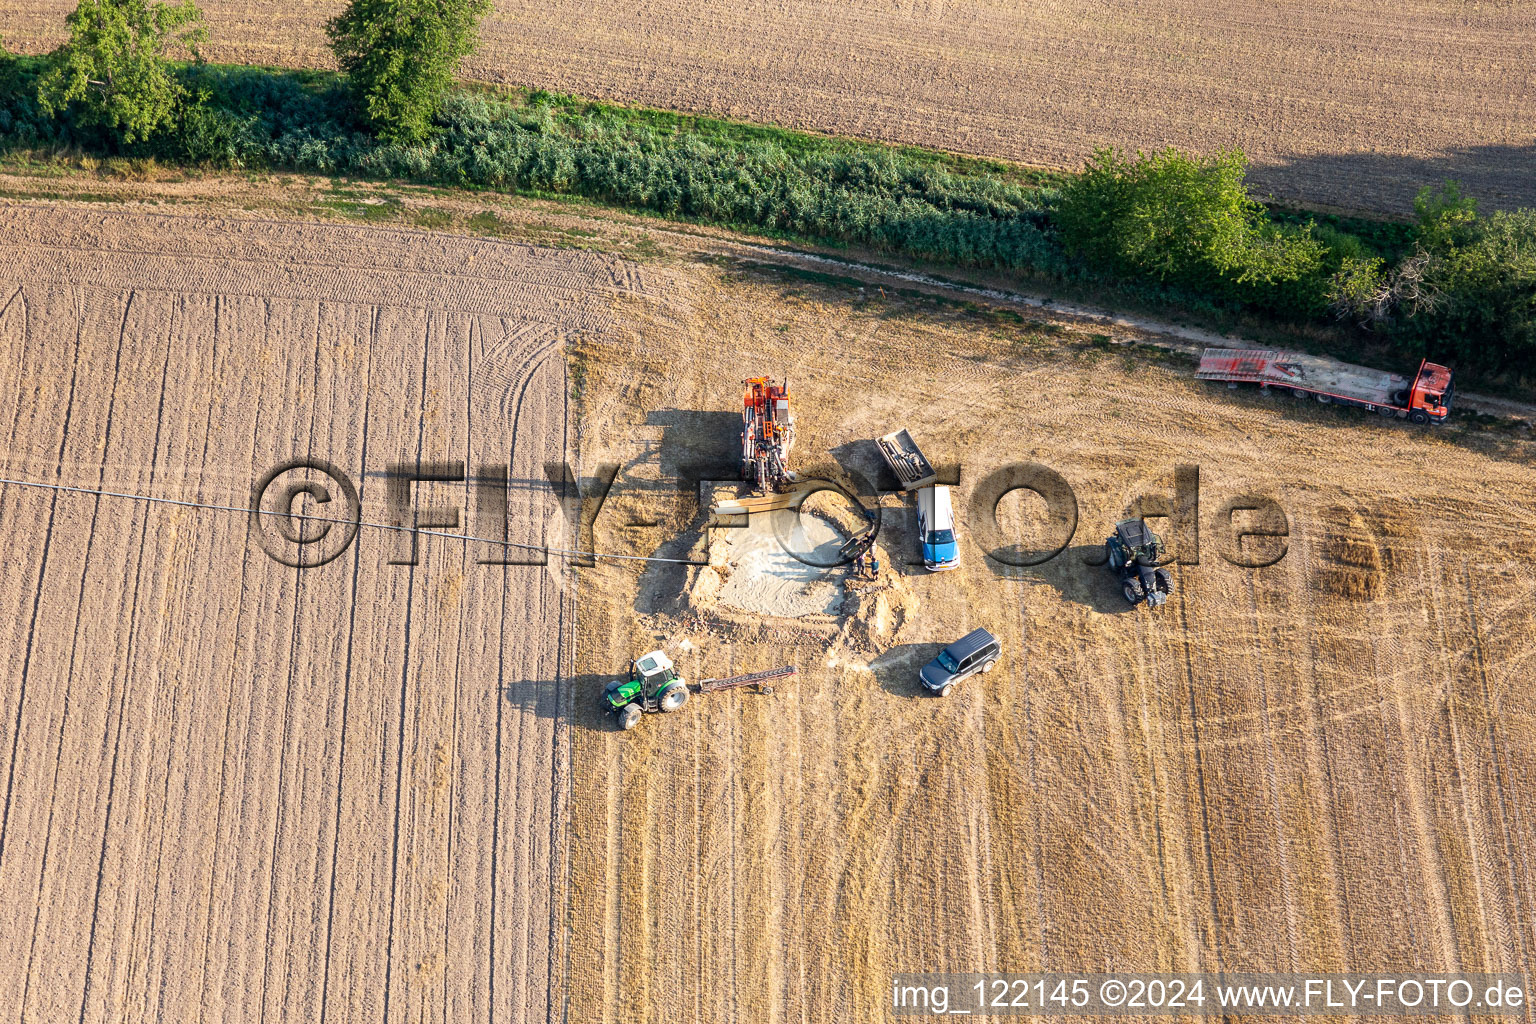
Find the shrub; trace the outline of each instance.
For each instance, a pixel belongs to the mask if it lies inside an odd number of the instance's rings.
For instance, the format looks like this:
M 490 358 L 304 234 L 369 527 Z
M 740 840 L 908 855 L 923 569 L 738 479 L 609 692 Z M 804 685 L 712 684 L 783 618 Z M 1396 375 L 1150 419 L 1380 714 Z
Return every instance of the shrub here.
M 1328 297 L 1329 307 L 1339 319 L 1350 319 L 1365 328 L 1385 321 L 1391 313 L 1392 292 L 1383 274 L 1383 260 L 1346 255 L 1329 280 Z
M 1265 208 L 1251 198 L 1245 185 L 1246 159 L 1236 151 L 1194 158 L 1171 149 L 1129 159 L 1113 149 L 1100 149 L 1089 159 L 1082 174 L 1063 185 L 1054 218 L 1069 249 L 1079 258 L 1124 275 L 1134 275 L 1220 293 L 1247 304 L 1262 296 L 1262 287 L 1318 277 L 1326 248 L 1310 235 L 1310 226 L 1282 227 L 1269 222 Z
M 1400 345 L 1412 353 L 1448 359 L 1492 373 L 1512 375 L 1526 380 L 1536 374 L 1536 211 L 1499 212 L 1484 220 L 1457 214 L 1452 232 L 1460 244 L 1444 243 L 1445 233 L 1431 235 L 1441 244 L 1425 252 L 1421 272 L 1422 302 L 1400 319 L 1394 333 Z
M 101 127 L 120 146 L 148 139 L 173 127 L 188 95 L 166 53 L 173 45 L 193 50 L 205 36 L 200 12 L 192 0 L 173 5 L 149 0 L 81 0 L 77 9 L 66 18 L 71 37 L 50 56 L 48 68 L 37 84 L 37 100 L 42 112 L 52 117 L 70 108 L 79 125 Z
M 1418 221 L 1417 244 L 1430 251 L 1440 250 L 1462 244 L 1474 238 L 1477 233 L 1477 200 L 1463 196 L 1458 182 L 1447 180 L 1438 191 L 1428 187 L 1421 189 L 1415 200 L 1415 211 Z
M 363 115 L 380 137 L 393 142 L 419 141 L 428 135 L 432 118 L 451 85 L 459 62 L 475 49 L 477 23 L 491 7 L 491 0 L 351 0 L 347 8 L 328 24 L 328 31 L 339 65 L 346 74 Z

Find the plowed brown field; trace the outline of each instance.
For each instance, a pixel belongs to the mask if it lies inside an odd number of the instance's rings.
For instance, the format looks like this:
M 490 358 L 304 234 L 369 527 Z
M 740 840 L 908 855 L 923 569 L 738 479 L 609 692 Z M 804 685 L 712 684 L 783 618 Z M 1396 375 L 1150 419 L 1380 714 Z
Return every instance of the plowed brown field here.
M 1511 0 L 1473 4 L 1454 0 L 1320 0 L 1283 4 L 1249 0 L 1035 0 L 896 0 L 707 4 L 697 0 L 597 1 L 499 0 L 466 73 L 482 79 L 1050 165 L 1074 167 L 1097 145 L 1201 150 L 1240 146 L 1256 161 L 1255 179 L 1284 198 L 1391 211 L 1407 210 L 1417 189 L 1453 176 L 1493 206 L 1536 205 L 1536 64 L 1529 57 L 1536 30 L 1536 6 Z M 289 65 L 327 64 L 323 25 L 340 0 L 206 0 L 214 59 Z M 0 22 L 8 45 L 34 51 L 56 44 L 74 0 L 0 0 Z
M 385 468 L 462 459 L 470 468 L 511 463 L 511 540 L 567 544 L 572 503 L 541 481 L 569 453 L 585 478 L 616 465 L 617 479 L 591 530 L 599 551 L 684 557 L 704 551 L 703 517 L 680 473 L 731 473 L 742 375 L 767 371 L 792 381 L 800 427 L 796 468 L 857 484 L 876 469 L 869 438 L 906 424 L 938 465 L 957 468 L 962 567 L 938 576 L 912 566 L 911 502 L 879 494 L 887 590 L 849 615 L 762 618 L 701 601 L 689 567 L 606 562 L 591 568 L 492 566 L 490 546 L 425 537 L 417 566 L 394 564 L 401 537 L 367 530 L 325 567 L 288 569 L 264 554 L 244 516 L 7 486 L 0 490 L 4 822 L 0 842 L 0 1020 L 290 1020 L 881 1021 L 895 970 L 1524 970 L 1536 952 L 1536 697 L 1531 448 L 1514 434 L 1421 430 L 1305 403 L 1226 391 L 1062 327 L 753 266 L 723 241 L 658 232 L 643 263 L 423 232 L 69 206 L 0 204 L 0 411 L 9 476 L 242 506 L 255 476 L 293 455 L 323 456 L 359 482 L 364 519 L 387 522 Z M 1175 530 L 1177 593 L 1158 613 L 1127 610 L 1107 570 L 1082 561 L 1139 498 L 1171 495 L 1179 464 L 1200 466 L 1200 542 Z M 792 662 L 801 672 L 770 695 L 706 694 L 623 735 L 595 707 L 602 684 L 636 652 L 664 645 L 690 680 Z M 994 544 L 1044 545 L 1039 508 L 1010 494 L 987 534 L 991 474 L 1029 460 L 1053 467 L 1076 491 L 1079 525 L 1063 554 L 1037 567 L 1009 568 L 985 556 Z M 913 673 L 942 643 L 983 624 L 1003 640 L 1000 669 L 941 700 L 919 697 Z M 1275 498 L 1290 522 L 1286 555 L 1265 570 L 1230 565 L 1227 502 L 1254 492 Z M 464 484 L 419 484 L 420 499 L 480 528 Z

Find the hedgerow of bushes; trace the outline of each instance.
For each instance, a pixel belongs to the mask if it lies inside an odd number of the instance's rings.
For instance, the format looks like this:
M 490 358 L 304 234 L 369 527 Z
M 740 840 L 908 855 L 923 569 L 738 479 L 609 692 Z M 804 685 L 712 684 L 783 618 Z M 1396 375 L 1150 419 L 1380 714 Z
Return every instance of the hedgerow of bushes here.
M 0 150 L 67 148 L 193 164 L 370 177 L 550 196 L 575 196 L 660 215 L 870 249 L 926 262 L 1002 269 L 1036 277 L 1137 288 L 1145 298 L 1214 311 L 1248 311 L 1291 322 L 1338 322 L 1413 359 L 1423 354 L 1489 375 L 1528 380 L 1536 364 L 1536 211 L 1484 216 L 1456 192 L 1425 193 L 1417 224 L 1361 230 L 1352 222 L 1271 212 L 1249 195 L 1241 153 L 1196 158 L 1171 151 L 1133 157 L 1102 150 L 1077 174 L 1052 181 L 1001 165 L 949 160 L 935 154 L 614 107 L 540 93 L 516 97 L 459 89 L 440 100 L 419 142 L 382 139 L 341 75 L 193 64 L 175 66 L 183 99 L 161 131 L 131 141 L 70 105 L 50 116 L 36 99 L 49 59 L 0 56 Z

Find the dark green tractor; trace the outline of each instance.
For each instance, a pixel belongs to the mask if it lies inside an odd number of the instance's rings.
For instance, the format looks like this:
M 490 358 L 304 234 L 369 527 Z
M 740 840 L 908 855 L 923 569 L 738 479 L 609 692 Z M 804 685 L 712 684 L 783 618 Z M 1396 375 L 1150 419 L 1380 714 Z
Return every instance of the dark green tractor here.
M 644 713 L 670 712 L 679 709 L 686 703 L 689 693 L 685 682 L 676 671 L 672 661 L 659 649 L 631 662 L 628 679 L 611 681 L 605 689 L 602 700 L 604 710 L 617 714 L 619 727 L 626 731 L 635 727 Z
M 1152 609 L 1162 605 L 1173 590 L 1173 582 L 1167 570 L 1156 565 L 1164 558 L 1165 550 L 1162 538 L 1150 530 L 1143 519 L 1137 518 L 1120 521 L 1105 544 L 1109 567 L 1119 576 L 1124 597 L 1133 606 L 1145 601 Z

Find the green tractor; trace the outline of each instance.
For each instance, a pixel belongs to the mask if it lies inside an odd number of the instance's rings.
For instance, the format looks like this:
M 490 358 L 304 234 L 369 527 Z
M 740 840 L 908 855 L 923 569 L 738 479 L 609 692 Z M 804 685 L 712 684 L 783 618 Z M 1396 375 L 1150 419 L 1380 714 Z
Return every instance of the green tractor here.
M 1173 589 L 1173 582 L 1167 570 L 1156 566 L 1165 554 L 1163 539 L 1148 528 L 1144 518 L 1121 520 L 1105 544 L 1109 567 L 1118 575 L 1125 598 L 1133 606 L 1144 601 L 1152 608 L 1161 607 Z
M 619 728 L 626 731 L 634 728 L 644 713 L 670 712 L 681 708 L 687 701 L 689 693 L 686 683 L 677 673 L 671 660 L 659 649 L 631 662 L 628 679 L 611 681 L 604 690 L 602 705 L 605 711 L 617 714 Z

